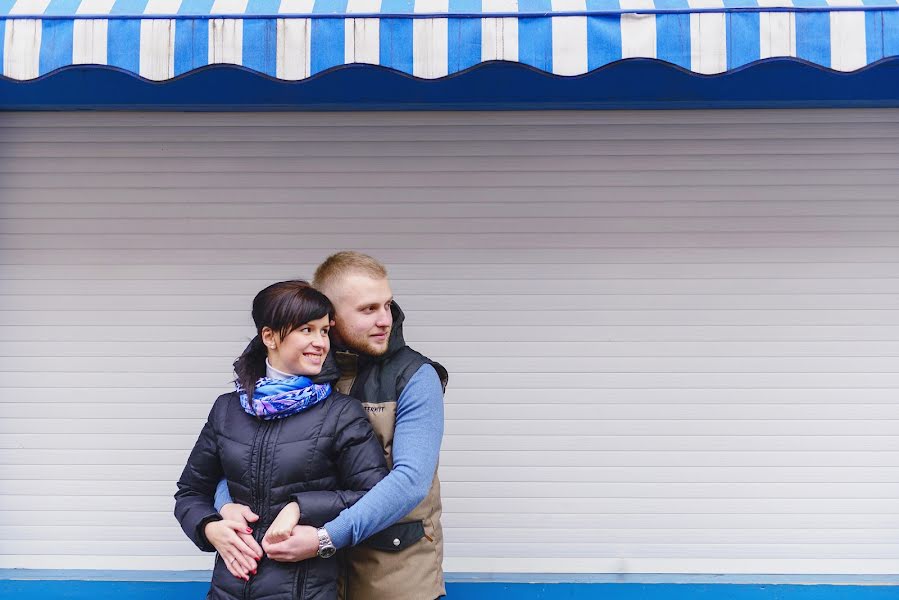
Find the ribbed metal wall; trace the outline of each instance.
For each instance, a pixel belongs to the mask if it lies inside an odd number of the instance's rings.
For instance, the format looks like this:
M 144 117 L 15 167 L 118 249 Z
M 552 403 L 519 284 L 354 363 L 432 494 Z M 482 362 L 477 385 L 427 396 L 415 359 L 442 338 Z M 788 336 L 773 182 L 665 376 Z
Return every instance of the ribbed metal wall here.
M 248 305 L 255 291 L 275 280 L 306 275 L 333 250 L 355 247 L 387 262 L 397 298 L 408 314 L 407 340 L 450 368 L 442 463 L 448 571 L 579 572 L 899 573 L 899 201 L 899 111 L 685 111 L 681 112 L 388 114 L 2 114 L 0 130 L 0 567 L 163 569 L 205 568 L 211 563 L 185 540 L 171 514 L 174 484 L 213 399 L 229 387 L 229 365 L 251 334 Z

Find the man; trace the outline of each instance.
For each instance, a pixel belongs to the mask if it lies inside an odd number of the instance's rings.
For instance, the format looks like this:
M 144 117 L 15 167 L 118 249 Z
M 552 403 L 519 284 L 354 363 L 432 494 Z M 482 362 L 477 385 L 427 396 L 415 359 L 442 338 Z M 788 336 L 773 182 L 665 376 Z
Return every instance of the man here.
M 324 524 L 321 518 L 326 500 L 313 493 L 299 495 L 300 523 L 287 540 L 272 544 L 263 541 L 263 550 L 274 560 L 295 561 L 328 554 L 332 547 L 345 548 L 341 596 L 348 600 L 431 600 L 445 595 L 442 567 L 443 549 L 440 490 L 436 470 L 443 429 L 443 393 L 448 377 L 445 368 L 406 346 L 402 334 L 403 313 L 394 302 L 385 267 L 371 256 L 355 252 L 340 252 L 327 258 L 316 270 L 313 285 L 330 298 L 335 307 L 332 347 L 341 374 L 336 388 L 360 400 L 385 451 L 390 473 L 356 504 L 342 511 L 338 517 Z M 246 524 L 259 518 L 246 507 L 230 503 L 226 485 L 220 485 L 216 503 L 224 518 Z M 260 554 L 251 536 L 241 536 L 254 553 Z

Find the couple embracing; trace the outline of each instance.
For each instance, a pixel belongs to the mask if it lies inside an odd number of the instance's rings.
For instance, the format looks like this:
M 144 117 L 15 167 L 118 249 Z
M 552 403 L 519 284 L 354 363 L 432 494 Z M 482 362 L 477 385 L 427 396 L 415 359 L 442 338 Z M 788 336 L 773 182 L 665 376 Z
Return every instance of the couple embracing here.
M 316 269 L 312 285 L 300 280 L 275 283 L 256 294 L 251 311 L 258 334 L 234 364 L 237 389 L 216 399 L 177 485 L 175 515 L 187 535 L 201 550 L 218 552 L 208 598 L 228 600 L 327 600 L 432 600 L 444 595 L 440 489 L 436 470 L 443 429 L 443 393 L 448 379 L 446 369 L 405 345 L 402 331 L 403 313 L 394 302 L 385 267 L 372 257 L 356 252 L 340 252 L 328 258 Z

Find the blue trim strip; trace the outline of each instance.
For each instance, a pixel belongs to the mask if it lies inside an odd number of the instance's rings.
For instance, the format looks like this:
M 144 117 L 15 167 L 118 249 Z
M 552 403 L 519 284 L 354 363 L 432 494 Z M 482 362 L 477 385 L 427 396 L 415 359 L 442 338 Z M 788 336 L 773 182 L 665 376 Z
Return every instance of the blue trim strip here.
M 578 77 L 555 76 L 516 63 L 490 62 L 444 78 L 428 81 L 381 67 L 364 65 L 341 66 L 299 82 L 282 81 L 231 65 L 208 66 L 164 82 L 151 82 L 124 71 L 102 66 L 70 66 L 34 80 L 18 81 L 0 76 L 0 110 L 58 110 L 81 109 L 116 110 L 506 110 L 549 109 L 787 108 L 792 107 L 899 107 L 899 57 L 893 57 L 850 73 L 836 72 L 795 59 L 768 59 L 719 75 L 699 75 L 661 61 L 646 59 L 624 59 Z

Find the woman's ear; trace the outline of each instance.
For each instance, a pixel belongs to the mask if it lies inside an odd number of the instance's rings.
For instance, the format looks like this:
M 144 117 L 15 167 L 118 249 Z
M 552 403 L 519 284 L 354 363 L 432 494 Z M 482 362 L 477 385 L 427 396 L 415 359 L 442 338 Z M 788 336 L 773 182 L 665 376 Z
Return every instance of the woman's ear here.
M 273 330 L 269 327 L 263 327 L 260 336 L 264 345 L 269 349 L 272 350 L 277 347 L 277 343 L 276 336 Z

